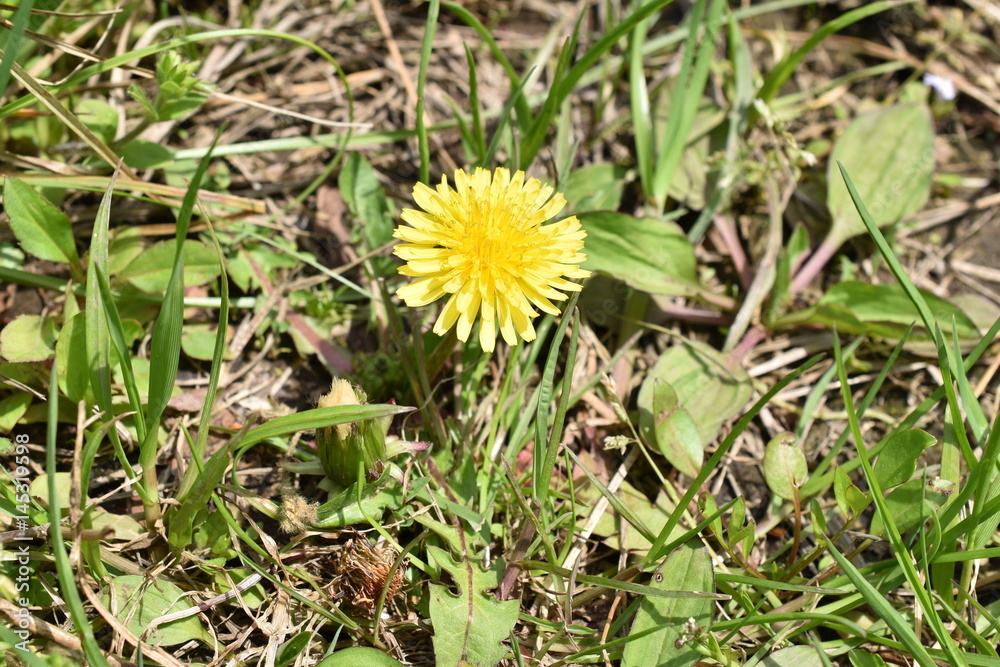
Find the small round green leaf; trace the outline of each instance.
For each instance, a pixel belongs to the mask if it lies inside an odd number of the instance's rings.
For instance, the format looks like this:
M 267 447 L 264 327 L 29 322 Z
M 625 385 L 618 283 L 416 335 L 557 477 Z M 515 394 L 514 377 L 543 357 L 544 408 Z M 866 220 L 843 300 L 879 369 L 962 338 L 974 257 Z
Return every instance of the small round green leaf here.
M 394 659 L 377 649 L 369 647 L 354 647 L 338 651 L 322 660 L 316 667 L 403 667 L 402 663 Z
M 786 432 L 778 435 L 769 442 L 765 449 L 764 462 L 764 472 L 765 480 L 773 493 L 787 500 L 795 498 L 798 494 L 798 489 L 808 478 L 808 469 L 806 460 L 801 448 L 796 445 L 797 439 L 794 434 Z
M 141 290 L 152 293 L 161 292 L 166 289 L 174 266 L 176 241 L 172 240 L 158 243 L 145 250 L 121 272 L 119 276 Z M 188 287 L 205 284 L 219 275 L 222 270 L 215 250 L 197 241 L 185 240 L 183 246 L 184 274 L 184 286 Z
M 890 438 L 879 455 L 874 465 L 874 473 L 882 489 L 887 489 L 908 481 L 915 471 L 916 461 L 925 449 L 937 442 L 935 437 L 919 429 L 912 429 L 897 433 Z
M 55 341 L 54 331 L 40 315 L 20 315 L 0 331 L 0 358 L 12 362 L 27 362 L 42 361 L 51 357 L 53 353 L 52 345 Z

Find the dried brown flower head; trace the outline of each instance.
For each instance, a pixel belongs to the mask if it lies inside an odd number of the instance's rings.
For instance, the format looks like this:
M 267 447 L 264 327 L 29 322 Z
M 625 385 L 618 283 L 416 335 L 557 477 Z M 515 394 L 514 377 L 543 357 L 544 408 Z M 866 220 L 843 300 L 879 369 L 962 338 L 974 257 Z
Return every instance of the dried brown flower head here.
M 389 574 L 398 554 L 393 548 L 379 546 L 370 542 L 365 536 L 360 535 L 347 541 L 335 562 L 336 575 L 331 583 L 335 600 L 344 599 L 356 609 L 370 615 L 374 614 L 377 601 L 384 588 L 388 588 L 385 600 L 390 601 L 403 587 L 406 562 L 401 563 L 389 581 Z

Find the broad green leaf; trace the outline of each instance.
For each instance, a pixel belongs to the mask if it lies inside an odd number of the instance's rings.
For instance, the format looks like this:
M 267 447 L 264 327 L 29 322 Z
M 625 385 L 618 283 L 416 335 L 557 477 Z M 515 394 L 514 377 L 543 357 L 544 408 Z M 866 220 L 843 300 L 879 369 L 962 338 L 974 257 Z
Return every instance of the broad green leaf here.
M 770 489 L 778 496 L 786 500 L 791 500 L 798 496 L 798 490 L 808 478 L 808 468 L 805 456 L 801 449 L 797 444 L 797 438 L 791 433 L 781 433 L 772 439 L 766 446 L 763 463 L 765 480 Z
M 822 508 L 816 498 L 810 499 L 810 512 L 812 519 L 812 525 L 813 531 L 816 536 L 824 535 L 827 530 L 827 521 Z
M 181 345 L 183 352 L 190 358 L 213 362 L 217 332 L 217 325 L 213 323 L 197 323 L 185 325 L 182 331 Z M 229 361 L 232 357 L 227 347 L 224 351 L 223 359 Z M 231 330 L 227 336 L 227 341 L 231 336 Z
M 121 272 L 120 277 L 142 290 L 151 293 L 161 292 L 166 289 L 174 266 L 176 241 L 168 240 L 153 245 L 137 257 Z M 185 240 L 183 246 L 184 272 L 184 286 L 189 287 L 207 283 L 219 275 L 221 271 L 215 251 L 202 243 L 192 240 Z
M 895 106 L 859 116 L 847 128 L 837 141 L 828 162 L 828 205 L 833 221 L 832 237 L 843 241 L 866 231 L 837 167 L 839 161 L 851 174 L 861 199 L 865 202 L 874 222 L 881 228 L 920 211 L 929 198 L 932 178 L 935 165 L 934 134 L 930 111 L 924 104 Z
M 102 594 L 102 602 L 118 620 L 124 623 L 131 633 L 141 637 L 157 618 L 168 614 L 193 608 L 188 598 L 183 596 L 183 591 L 174 584 L 159 578 L 153 579 L 135 575 L 126 575 L 113 578 Z M 157 646 L 173 646 L 192 640 L 197 640 L 210 645 L 215 643 L 204 628 L 197 614 L 189 617 L 157 627 L 144 641 Z
M 845 281 L 831 287 L 815 306 L 780 318 L 775 323 L 776 327 L 800 326 L 804 324 L 819 324 L 830 327 L 836 326 L 839 332 L 854 335 L 871 335 L 892 339 L 899 339 L 910 324 L 916 322 L 918 327 L 913 337 L 927 339 L 928 335 L 918 311 L 899 284 L 894 282 L 875 285 L 858 281 Z M 978 338 L 978 331 L 970 319 L 952 303 L 926 292 L 921 292 L 935 319 L 944 328 L 951 329 L 951 323 L 954 317 L 959 335 L 963 338 Z
M 11 269 L 22 269 L 26 256 L 13 242 L 0 242 L 0 267 Z
M 247 291 L 261 286 L 260 278 L 257 274 L 258 270 L 263 272 L 264 276 L 275 281 L 279 269 L 297 267 L 301 261 L 287 252 L 283 252 L 284 242 L 279 237 L 274 240 L 278 247 L 251 241 L 247 242 L 239 250 L 238 254 L 230 260 L 227 266 L 227 272 L 229 276 L 242 290 Z
M 160 144 L 144 140 L 136 139 L 125 145 L 122 150 L 122 156 L 127 165 L 136 169 L 152 169 L 172 162 L 174 158 L 173 151 Z
M 935 489 L 929 484 L 925 487 L 923 480 L 915 479 L 901 485 L 888 494 L 884 499 L 889 513 L 901 534 L 912 528 L 924 520 L 935 515 L 937 510 L 948 500 L 949 494 Z M 880 513 L 876 512 L 872 519 L 870 530 L 872 534 L 881 536 L 886 533 L 885 526 Z
M 52 345 L 56 342 L 53 326 L 39 315 L 20 315 L 4 327 L 0 334 L 0 358 L 12 362 L 31 362 L 40 361 L 50 358 L 53 353 Z
M 753 547 L 756 537 L 756 524 L 754 519 L 750 518 L 745 526 L 735 531 L 731 531 L 729 537 L 729 546 L 732 551 L 736 551 L 738 546 L 744 560 L 748 559 Z
M 710 493 L 706 493 L 702 509 L 703 516 L 707 517 L 715 514 L 718 510 L 718 506 L 714 498 Z M 708 526 L 714 537 L 721 542 L 723 538 L 722 517 L 718 516 Z
M 138 226 L 128 226 L 115 229 L 108 250 L 108 263 L 107 272 L 109 276 L 114 276 L 124 269 L 141 254 L 145 246 L 145 236 L 142 232 L 142 228 Z
M 845 516 L 858 516 L 867 506 L 870 502 L 870 497 L 852 484 L 847 474 L 842 468 L 838 467 L 834 472 L 834 488 L 835 498 L 838 506 Z
M 38 258 L 59 263 L 69 264 L 76 278 L 82 277 L 82 269 L 73 236 L 71 223 L 65 214 L 26 183 L 10 177 L 5 177 L 3 207 L 8 216 L 11 230 L 24 250 Z
M 437 547 L 427 546 L 428 555 L 454 578 L 459 590 L 456 596 L 445 586 L 437 584 L 430 585 L 430 616 L 434 630 L 433 643 L 437 667 L 464 667 L 471 664 L 480 667 L 494 667 L 509 650 L 501 642 L 507 640 L 517 619 L 520 605 L 518 600 L 499 601 L 492 595 L 485 592 L 498 586 L 502 575 L 503 561 L 494 559 L 492 570 L 483 570 L 477 562 L 455 561 L 449 553 Z
M 654 378 L 652 413 L 656 445 L 665 458 L 679 471 L 689 477 L 694 478 L 699 472 L 703 459 L 703 445 L 695 422 L 684 407 L 679 405 L 677 393 L 667 381 L 661 378 Z
M 618 209 L 623 192 L 626 170 L 611 163 L 600 163 L 582 167 L 571 172 L 560 185 L 560 189 L 567 201 L 567 212 L 590 211 L 614 211 Z
M 683 409 L 696 427 L 702 449 L 714 441 L 723 422 L 737 414 L 750 397 L 751 389 L 749 379 L 743 369 L 727 367 L 728 358 L 705 344 L 692 341 L 684 341 L 667 350 L 648 373 L 639 392 L 640 429 L 645 442 L 655 445 L 666 456 L 669 450 L 671 457 L 677 453 L 659 441 L 656 420 L 657 413 L 654 404 L 656 380 L 666 381 L 676 395 L 678 407 Z M 678 421 L 678 432 L 683 432 L 684 422 Z
M 809 646 L 799 645 L 801 646 L 793 646 L 776 651 L 765 657 L 760 663 L 764 667 L 826 667 L 816 648 Z
M 641 602 L 630 632 L 630 637 L 655 628 L 661 628 L 626 644 L 621 664 L 631 667 L 690 667 L 700 659 L 701 655 L 691 643 L 678 641 L 692 618 L 694 629 L 710 632 L 714 603 L 713 599 L 689 598 L 660 598 L 644 597 Z M 708 552 L 696 539 L 671 552 L 654 572 L 650 586 L 664 590 L 715 593 L 715 582 L 711 559 Z
M 75 106 L 75 112 L 82 123 L 107 144 L 112 143 L 116 137 L 119 119 L 118 112 L 102 99 L 88 98 L 79 101 Z
M 401 663 L 379 650 L 371 647 L 350 647 L 336 652 L 322 660 L 316 667 L 403 667 Z
M 89 370 L 87 366 L 86 331 L 86 312 L 79 312 L 64 323 L 56 345 L 56 358 L 59 386 L 62 393 L 74 403 L 85 397 L 89 383 Z
M 858 281 L 845 281 L 831 287 L 818 302 L 825 306 L 840 306 L 848 309 L 864 322 L 891 322 L 905 327 L 916 321 L 920 323 L 919 313 L 900 285 L 893 283 L 874 284 Z M 964 337 L 978 336 L 979 333 L 970 319 L 950 302 L 927 292 L 921 292 L 936 320 L 950 329 L 952 318 L 957 319 L 958 333 Z
M 61 509 L 66 510 L 69 508 L 69 496 L 71 484 L 71 474 L 68 472 L 55 472 L 57 495 L 56 499 L 59 503 Z M 51 499 L 48 493 L 48 479 L 47 474 L 43 473 L 34 478 L 29 485 L 29 494 L 40 499 L 47 505 Z
M 577 214 L 587 234 L 586 247 L 587 260 L 582 266 L 588 269 L 605 273 L 639 290 L 655 294 L 676 295 L 691 295 L 698 291 L 695 256 L 692 245 L 683 232 L 676 224 L 651 218 L 638 218 L 615 212 L 589 212 Z
M 860 649 L 856 649 L 849 652 L 848 657 L 853 667 L 885 667 L 885 663 L 881 656 Z
M 874 465 L 874 472 L 881 488 L 888 489 L 908 481 L 915 471 L 917 458 L 921 455 L 926 448 L 936 443 L 935 437 L 919 429 L 912 429 L 895 433 L 888 441 L 880 453 Z
M 101 531 L 108 528 L 106 536 L 101 539 L 129 542 L 145 536 L 148 532 L 143 525 L 128 515 L 113 514 L 100 507 L 96 507 L 88 510 L 92 516 L 90 528 Z M 69 479 L 66 479 L 66 486 L 69 487 Z M 68 506 L 68 494 L 67 496 L 67 508 Z
M 32 401 L 32 395 L 27 392 L 21 392 L 19 391 L 0 400 L 0 433 L 10 433 L 16 425 L 19 419 L 24 415 Z

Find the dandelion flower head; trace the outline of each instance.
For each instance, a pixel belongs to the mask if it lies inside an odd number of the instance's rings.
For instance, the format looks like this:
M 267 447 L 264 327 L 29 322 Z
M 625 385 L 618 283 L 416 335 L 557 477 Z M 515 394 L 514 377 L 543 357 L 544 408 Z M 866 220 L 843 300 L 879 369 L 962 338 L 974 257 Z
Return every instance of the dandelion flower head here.
M 579 266 L 587 257 L 582 251 L 586 234 L 575 215 L 546 225 L 567 204 L 564 197 L 534 177 L 526 179 L 524 172 L 498 168 L 493 173 L 478 167 L 473 174 L 456 169 L 453 189 L 445 176 L 435 189 L 418 182 L 413 191 L 414 201 L 423 210 L 404 209 L 400 218 L 409 225 L 399 225 L 393 235 L 405 242 L 396 246 L 393 252 L 407 263 L 398 272 L 417 278 L 397 291 L 409 307 L 425 306 L 447 295 L 447 301 L 434 326 L 434 332 L 441 336 L 457 324 L 457 338 L 466 342 L 478 315 L 481 319 L 479 337 L 483 351 L 493 352 L 498 330 L 508 345 L 517 345 L 518 337 L 531 342 L 536 336 L 532 321 L 541 311 L 558 316 L 560 309 L 552 302 L 567 300 L 566 292 L 579 291 L 582 287 L 568 279 L 589 277 L 590 273 Z

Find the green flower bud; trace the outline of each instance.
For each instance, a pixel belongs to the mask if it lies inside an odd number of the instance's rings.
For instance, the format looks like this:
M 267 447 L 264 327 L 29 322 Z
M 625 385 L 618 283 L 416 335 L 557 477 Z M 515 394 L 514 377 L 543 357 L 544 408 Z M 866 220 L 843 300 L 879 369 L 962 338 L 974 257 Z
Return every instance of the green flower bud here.
M 381 472 L 387 459 L 386 446 L 386 435 L 391 422 L 391 415 L 377 419 L 369 419 L 317 429 L 316 440 L 318 452 L 325 474 L 334 482 L 346 486 L 356 482 L 360 462 L 368 479 L 376 479 Z M 318 407 L 322 408 L 338 406 L 363 405 L 367 397 L 364 391 L 344 379 L 338 378 L 333 381 L 330 392 L 319 400 Z

